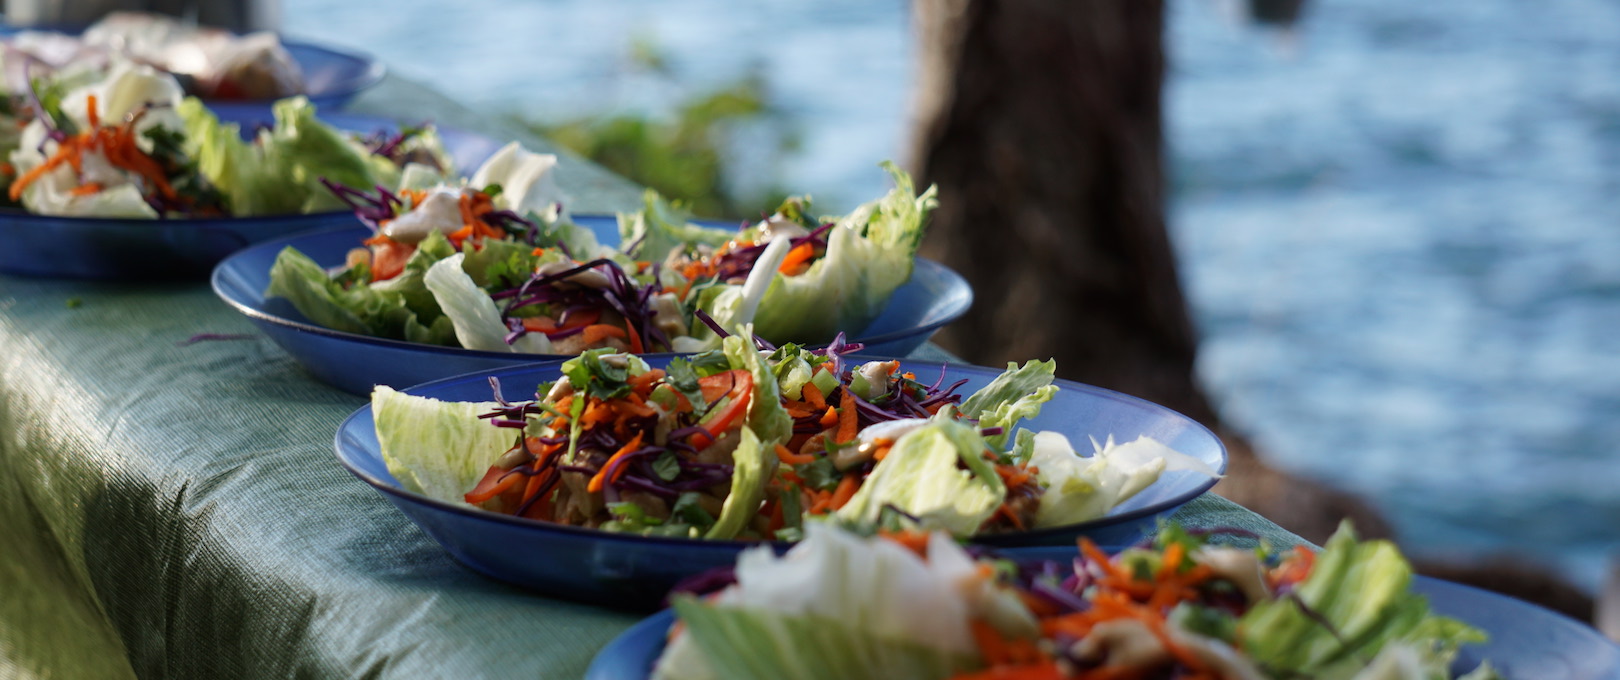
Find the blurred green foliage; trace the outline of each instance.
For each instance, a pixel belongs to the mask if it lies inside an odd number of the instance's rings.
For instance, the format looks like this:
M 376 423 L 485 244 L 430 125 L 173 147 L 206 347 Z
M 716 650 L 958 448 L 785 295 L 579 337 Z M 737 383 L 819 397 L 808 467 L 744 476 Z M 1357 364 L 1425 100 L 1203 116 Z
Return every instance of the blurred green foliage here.
M 635 182 L 655 189 L 668 198 L 679 202 L 697 216 L 751 220 L 774 209 L 786 195 L 774 180 L 780 159 L 798 148 L 798 137 L 785 113 L 770 104 L 765 78 L 754 72 L 720 89 L 687 97 L 667 116 L 621 113 L 557 122 L 521 121 L 529 128 Z M 628 57 L 636 70 L 674 81 L 668 60 L 651 40 L 633 40 Z M 734 133 L 748 126 L 765 126 L 770 134 L 749 136 L 749 141 L 770 147 L 749 149 L 746 161 L 738 151 Z M 737 189 L 739 173 L 746 171 L 759 189 Z M 761 186 L 757 177 L 773 177 Z M 770 167 L 742 167 L 763 164 Z

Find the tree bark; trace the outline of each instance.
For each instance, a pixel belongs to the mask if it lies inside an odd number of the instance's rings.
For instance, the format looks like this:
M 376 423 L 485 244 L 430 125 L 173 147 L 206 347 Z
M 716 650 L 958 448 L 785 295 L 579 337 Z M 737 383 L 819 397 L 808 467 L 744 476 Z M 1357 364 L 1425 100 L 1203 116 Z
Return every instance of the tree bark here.
M 975 287 L 977 302 L 964 319 L 941 332 L 940 343 L 976 364 L 1053 357 L 1062 376 L 1150 399 L 1212 425 L 1216 416 L 1192 378 L 1196 343 L 1165 226 L 1160 93 L 1165 61 L 1161 41 L 1164 7 L 1158 0 L 1073 1 L 1065 0 L 918 0 L 915 10 L 922 60 L 913 153 L 922 183 L 938 183 L 942 199 L 922 252 L 962 273 Z
M 1160 0 L 917 0 L 914 11 L 921 58 L 913 155 L 921 182 L 939 184 L 942 204 L 933 217 L 922 253 L 963 273 L 978 295 L 970 314 L 938 335 L 941 344 L 973 363 L 991 365 L 1051 356 L 1063 377 L 1116 390 L 1168 406 L 1207 425 L 1221 436 L 1231 455 L 1230 473 L 1215 490 L 1314 542 L 1324 540 L 1344 517 L 1352 517 L 1364 536 L 1388 536 L 1391 530 L 1377 512 L 1355 497 L 1264 465 L 1245 438 L 1224 426 L 1195 379 L 1197 337 L 1184 299 L 1166 226 L 1161 98 L 1165 59 L 1161 42 L 1165 8 Z

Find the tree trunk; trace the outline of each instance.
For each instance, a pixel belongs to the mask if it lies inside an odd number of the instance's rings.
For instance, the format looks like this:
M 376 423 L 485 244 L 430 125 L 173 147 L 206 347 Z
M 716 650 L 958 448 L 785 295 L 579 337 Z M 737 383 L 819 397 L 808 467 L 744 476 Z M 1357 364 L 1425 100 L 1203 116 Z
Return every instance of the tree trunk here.
M 1181 289 L 1166 226 L 1161 115 L 1163 3 L 1158 0 L 1017 0 L 918 0 L 915 9 L 921 64 L 913 154 L 921 183 L 938 183 L 942 197 L 922 252 L 962 273 L 973 285 L 978 299 L 967 317 L 941 332 L 939 342 L 973 363 L 993 365 L 1036 358 L 1056 358 L 1061 376 L 1127 393 L 1173 408 L 1213 428 L 1225 441 L 1232 459 L 1230 474 L 1215 490 L 1313 541 L 1325 540 L 1343 517 L 1353 517 L 1364 536 L 1388 536 L 1389 526 L 1361 500 L 1264 465 L 1244 438 L 1223 425 L 1195 378 L 1196 336 Z
M 1161 42 L 1164 6 L 1159 0 L 1070 1 L 918 0 L 915 11 L 923 59 L 913 152 L 922 183 L 938 183 L 942 199 L 922 252 L 962 273 L 973 283 L 978 299 L 966 318 L 941 332 L 939 342 L 975 363 L 996 365 L 1011 360 L 1053 357 L 1062 376 L 1150 399 L 1212 425 L 1216 416 L 1192 379 L 1196 345 L 1165 227 L 1160 92 L 1165 62 Z

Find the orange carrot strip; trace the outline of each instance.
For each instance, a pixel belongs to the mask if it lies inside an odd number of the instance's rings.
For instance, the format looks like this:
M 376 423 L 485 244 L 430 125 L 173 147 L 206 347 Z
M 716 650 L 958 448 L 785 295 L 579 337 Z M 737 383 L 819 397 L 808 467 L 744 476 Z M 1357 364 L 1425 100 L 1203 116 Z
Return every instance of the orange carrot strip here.
M 832 510 L 841 509 L 855 494 L 858 489 L 859 485 L 854 474 L 846 474 L 840 481 L 834 492 L 831 503 Z
M 838 430 L 833 442 L 840 444 L 851 442 L 855 439 L 858 424 L 857 417 L 857 409 L 854 395 L 846 389 L 841 404 L 839 416 Z
M 581 335 L 582 342 L 587 345 L 595 344 L 609 337 L 621 339 L 625 339 L 626 335 L 624 329 L 608 324 L 593 324 L 585 328 Z
M 892 531 L 880 528 L 878 535 L 911 550 L 918 555 L 926 558 L 929 536 L 927 532 L 911 530 L 903 531 Z
M 100 192 L 104 188 L 98 183 L 92 182 L 81 185 L 70 190 L 69 194 L 73 196 L 86 196 Z
M 632 353 L 639 354 L 645 353 L 645 349 L 641 337 L 632 324 L 626 321 L 625 326 L 625 330 L 628 335 L 629 346 Z
M 824 396 L 819 388 L 812 382 L 806 382 L 802 389 L 802 396 L 804 402 L 817 411 L 822 411 L 827 407 Z
M 601 491 L 604 484 L 607 480 L 607 471 L 613 467 L 615 462 L 629 454 L 641 448 L 643 433 L 638 433 L 630 442 L 614 453 L 602 467 L 589 481 L 587 485 L 587 491 L 593 493 Z
M 803 271 L 801 264 L 807 266 L 808 261 L 815 256 L 813 243 L 805 242 L 791 249 L 780 264 L 778 271 L 789 276 L 797 275 Z
M 775 446 L 775 451 L 780 461 L 789 465 L 796 465 L 813 463 L 816 459 L 814 455 L 795 453 L 783 445 L 779 444 Z

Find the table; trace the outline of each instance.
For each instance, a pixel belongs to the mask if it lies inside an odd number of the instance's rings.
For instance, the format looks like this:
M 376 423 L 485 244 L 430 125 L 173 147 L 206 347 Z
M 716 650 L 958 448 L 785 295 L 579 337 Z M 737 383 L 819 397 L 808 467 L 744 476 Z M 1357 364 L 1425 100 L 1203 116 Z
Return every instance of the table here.
M 317 383 L 266 338 L 181 344 L 196 333 L 252 334 L 252 326 L 214 296 L 205 283 L 142 285 L 0 278 L 0 676 L 53 678 L 460 677 L 578 678 L 596 651 L 641 615 L 546 599 L 475 574 L 454 562 L 379 495 L 338 467 L 330 443 L 337 424 L 365 401 Z M 552 146 L 492 117 L 474 113 L 407 79 L 392 77 L 356 102 L 355 110 L 462 127 L 548 151 Z M 576 212 L 604 212 L 638 206 L 639 188 L 591 164 L 568 156 L 558 171 Z M 1177 514 L 1188 525 L 1248 528 L 1285 547 L 1299 540 L 1256 515 L 1215 496 L 1204 496 Z

